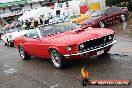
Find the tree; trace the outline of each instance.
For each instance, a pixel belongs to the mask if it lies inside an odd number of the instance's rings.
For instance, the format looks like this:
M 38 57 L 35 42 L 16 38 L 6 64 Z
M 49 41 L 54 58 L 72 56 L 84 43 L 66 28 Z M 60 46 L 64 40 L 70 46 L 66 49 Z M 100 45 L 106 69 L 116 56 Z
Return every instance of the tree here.
M 111 6 L 110 1 L 108 0 L 104 1 L 106 2 L 106 6 Z
M 109 6 L 119 4 L 122 2 L 130 2 L 132 0 L 106 0 L 106 5 Z

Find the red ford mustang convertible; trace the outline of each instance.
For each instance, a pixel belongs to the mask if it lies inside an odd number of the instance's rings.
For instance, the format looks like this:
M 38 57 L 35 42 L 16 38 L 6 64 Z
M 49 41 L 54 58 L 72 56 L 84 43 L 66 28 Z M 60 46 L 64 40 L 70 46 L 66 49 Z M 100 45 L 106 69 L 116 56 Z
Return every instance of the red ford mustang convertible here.
M 111 29 L 101 28 L 94 28 L 80 29 L 76 26 L 71 23 L 67 22 L 63 22 L 65 23 L 60 23 L 48 26 L 38 29 L 31 29 L 26 35 L 19 37 L 15 38 L 14 42 L 15 48 L 16 46 L 19 50 L 20 55 L 23 60 L 29 59 L 31 55 L 32 56 L 36 56 L 44 58 L 51 58 L 52 61 L 55 67 L 60 69 L 63 68 L 64 65 L 66 60 L 82 58 L 87 57 L 85 56 L 98 55 L 103 54 L 108 52 L 113 45 L 114 44 L 116 43 L 116 40 L 113 39 L 114 33 L 115 32 Z

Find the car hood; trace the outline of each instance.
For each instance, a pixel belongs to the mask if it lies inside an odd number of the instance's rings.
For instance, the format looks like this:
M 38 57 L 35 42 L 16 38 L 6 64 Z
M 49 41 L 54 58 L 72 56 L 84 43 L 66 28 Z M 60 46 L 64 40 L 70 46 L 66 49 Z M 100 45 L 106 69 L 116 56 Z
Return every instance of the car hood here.
M 89 17 L 83 14 L 81 14 L 81 16 L 77 18 L 69 19 L 72 21 L 73 21 L 80 23 L 78 22 L 81 18 L 82 19 L 87 17 Z
M 85 24 L 92 22 L 99 18 L 100 18 L 100 16 L 94 17 L 90 16 L 92 17 L 88 17 L 90 18 L 86 20 L 81 23 L 82 25 Z
M 6 35 L 7 37 L 11 36 L 12 38 L 13 39 L 17 37 L 22 36 L 28 32 L 27 30 L 22 30 L 24 31 L 17 32 L 7 33 Z
M 58 34 L 47 37 L 46 40 L 56 44 L 63 45 L 65 44 L 68 45 L 78 44 L 85 41 L 101 37 L 107 35 L 114 33 L 115 32 L 111 29 L 101 28 L 103 29 L 99 28 L 93 28 L 91 29 L 85 29 L 79 30 L 81 29 L 77 30 L 73 30 L 62 33 L 58 33 Z
M 70 18 L 71 21 L 75 21 L 79 18 L 83 16 L 82 15 L 81 13 L 80 16 L 76 18 Z M 78 15 L 80 14 L 75 14 Z

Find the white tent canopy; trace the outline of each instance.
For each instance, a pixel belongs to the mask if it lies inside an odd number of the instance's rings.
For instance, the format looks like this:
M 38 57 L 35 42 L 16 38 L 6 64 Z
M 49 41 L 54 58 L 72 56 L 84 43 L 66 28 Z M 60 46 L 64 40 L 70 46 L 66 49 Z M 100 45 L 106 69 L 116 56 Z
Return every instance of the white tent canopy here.
M 44 15 L 46 12 L 52 10 L 50 8 L 46 7 L 40 7 L 42 8 L 34 9 L 30 11 L 25 12 L 25 13 L 17 19 L 20 21 L 24 20 L 23 21 L 27 20 L 31 20 L 29 19 L 32 18 L 36 20 L 38 20 L 40 16 L 40 15 Z

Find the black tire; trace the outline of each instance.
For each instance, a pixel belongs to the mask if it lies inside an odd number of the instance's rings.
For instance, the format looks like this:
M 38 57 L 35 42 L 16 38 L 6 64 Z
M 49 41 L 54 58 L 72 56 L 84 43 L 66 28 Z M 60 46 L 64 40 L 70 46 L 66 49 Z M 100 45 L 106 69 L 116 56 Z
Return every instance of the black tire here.
M 100 28 L 105 28 L 106 25 L 105 25 L 104 21 L 99 21 L 98 25 L 99 25 Z
M 31 56 L 27 54 L 22 46 L 20 46 L 18 47 L 20 56 L 23 60 L 28 60 Z
M 53 64 L 55 68 L 60 69 L 64 68 L 64 58 L 62 54 L 61 56 L 61 53 L 55 49 L 51 49 L 53 50 L 50 50 L 51 59 Z
M 5 43 L 3 44 L 7 45 L 9 44 Z
M 12 42 L 10 42 L 8 43 L 10 47 L 14 47 L 14 43 Z

